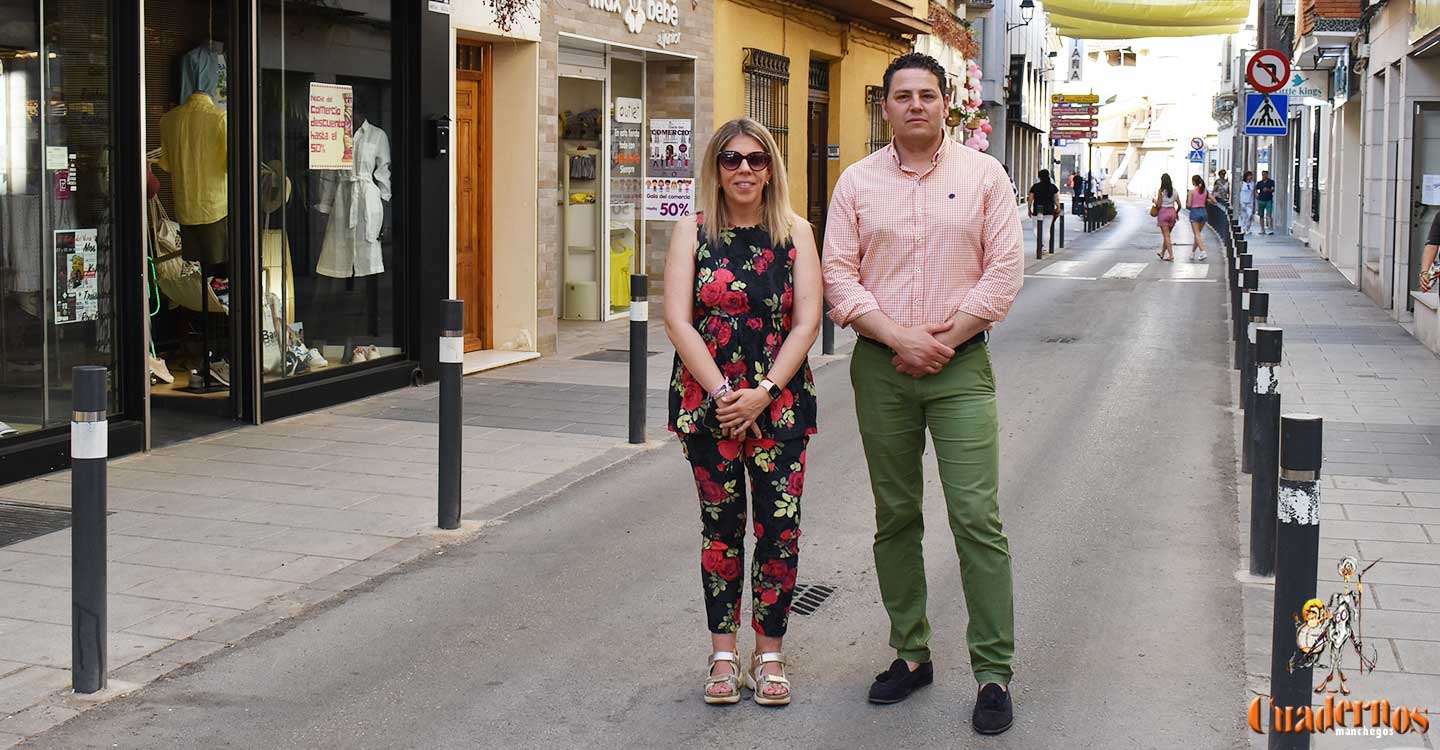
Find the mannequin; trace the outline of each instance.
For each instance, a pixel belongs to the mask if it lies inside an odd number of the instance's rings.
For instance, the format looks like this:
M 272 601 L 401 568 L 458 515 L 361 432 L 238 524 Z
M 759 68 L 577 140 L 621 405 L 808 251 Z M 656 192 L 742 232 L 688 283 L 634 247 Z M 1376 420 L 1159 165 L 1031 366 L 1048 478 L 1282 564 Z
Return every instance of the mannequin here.
M 318 210 L 329 215 L 316 273 L 334 278 L 347 278 L 384 273 L 380 239 L 384 218 L 384 203 L 391 199 L 391 151 L 387 134 L 369 120 L 357 106 L 355 120 L 358 124 L 353 135 L 353 164 L 351 169 L 327 171 L 321 176 Z

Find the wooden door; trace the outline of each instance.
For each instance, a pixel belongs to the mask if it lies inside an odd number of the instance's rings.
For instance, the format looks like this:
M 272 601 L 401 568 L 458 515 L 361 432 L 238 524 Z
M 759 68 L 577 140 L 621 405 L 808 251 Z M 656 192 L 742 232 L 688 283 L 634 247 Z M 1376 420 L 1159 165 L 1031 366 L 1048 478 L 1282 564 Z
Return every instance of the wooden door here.
M 492 303 L 491 190 L 491 111 L 490 50 L 488 45 L 461 43 L 457 51 L 455 144 L 456 176 L 456 295 L 465 302 L 464 348 L 466 352 L 493 347 Z

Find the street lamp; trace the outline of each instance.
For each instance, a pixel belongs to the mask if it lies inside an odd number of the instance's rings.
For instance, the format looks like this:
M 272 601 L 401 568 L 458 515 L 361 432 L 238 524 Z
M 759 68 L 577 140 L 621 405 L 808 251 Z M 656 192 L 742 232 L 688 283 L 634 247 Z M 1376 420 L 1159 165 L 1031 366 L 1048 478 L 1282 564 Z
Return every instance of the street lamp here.
M 1013 24 L 1007 23 L 1006 32 L 1028 25 L 1033 18 L 1035 7 L 1034 0 L 1021 0 L 1020 7 L 1020 16 L 1023 23 Z

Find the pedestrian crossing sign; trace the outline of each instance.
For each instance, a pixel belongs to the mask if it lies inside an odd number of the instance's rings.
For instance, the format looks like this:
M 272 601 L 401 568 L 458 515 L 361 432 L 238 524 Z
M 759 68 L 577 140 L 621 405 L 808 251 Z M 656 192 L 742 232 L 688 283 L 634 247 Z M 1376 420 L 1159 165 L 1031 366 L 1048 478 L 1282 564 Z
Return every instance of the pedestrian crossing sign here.
M 1286 136 L 1288 131 L 1288 95 L 1256 93 L 1246 93 L 1244 134 L 1259 136 Z

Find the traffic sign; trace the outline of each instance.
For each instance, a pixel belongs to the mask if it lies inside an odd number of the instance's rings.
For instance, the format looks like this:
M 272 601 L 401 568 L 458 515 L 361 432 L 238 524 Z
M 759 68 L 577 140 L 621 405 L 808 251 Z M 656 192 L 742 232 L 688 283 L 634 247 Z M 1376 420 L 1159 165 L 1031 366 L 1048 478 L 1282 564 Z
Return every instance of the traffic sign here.
M 1099 96 L 1095 94 L 1052 94 L 1051 100 L 1053 104 L 1075 103 L 1078 104 L 1099 104 Z
M 1094 115 L 1098 114 L 1098 106 L 1090 105 L 1076 105 L 1058 104 L 1052 106 L 1052 115 L 1076 114 L 1079 115 Z
M 1288 131 L 1288 123 L 1286 116 L 1288 109 L 1288 95 L 1257 93 L 1247 93 L 1245 105 L 1245 123 L 1243 129 L 1244 135 L 1286 136 Z
M 1204 139 L 1197 137 L 1191 139 L 1190 144 L 1192 150 L 1204 150 Z
M 1192 163 L 1203 163 L 1204 159 L 1204 151 L 1199 149 L 1189 151 L 1188 160 Z
M 1246 73 L 1247 80 L 1260 93 L 1273 93 L 1285 87 L 1289 80 L 1291 71 L 1291 62 L 1287 55 L 1277 50 L 1265 49 L 1253 54 L 1247 64 Z
M 1093 118 L 1076 119 L 1072 118 L 1059 119 L 1057 118 L 1051 118 L 1051 129 L 1078 128 L 1092 128 L 1098 126 L 1098 120 Z
M 1051 132 L 1052 138 L 1068 139 L 1072 140 L 1087 139 L 1093 139 L 1097 137 L 1097 132 L 1092 130 L 1088 131 L 1082 130 L 1055 130 Z

